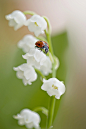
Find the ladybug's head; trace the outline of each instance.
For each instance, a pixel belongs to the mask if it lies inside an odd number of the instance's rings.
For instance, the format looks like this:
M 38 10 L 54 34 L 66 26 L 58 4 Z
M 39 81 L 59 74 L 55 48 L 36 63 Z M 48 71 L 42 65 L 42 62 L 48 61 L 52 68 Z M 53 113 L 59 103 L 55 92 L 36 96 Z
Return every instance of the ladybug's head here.
M 46 55 L 49 49 L 45 49 L 45 50 Z
M 46 54 L 47 54 L 47 53 L 49 49 L 47 45 L 46 44 L 43 48 Z

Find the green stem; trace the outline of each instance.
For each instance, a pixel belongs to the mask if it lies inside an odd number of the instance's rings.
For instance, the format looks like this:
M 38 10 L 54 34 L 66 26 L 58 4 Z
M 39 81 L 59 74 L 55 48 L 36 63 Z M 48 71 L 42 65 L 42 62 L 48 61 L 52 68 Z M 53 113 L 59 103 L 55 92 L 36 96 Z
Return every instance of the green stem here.
M 46 77 L 41 73 L 42 72 L 37 69 L 35 69 L 36 72 L 40 74 L 42 78 L 46 79 Z
M 54 56 L 53 49 L 51 41 L 51 35 L 50 37 L 51 31 L 51 26 L 49 21 L 47 17 L 43 16 L 43 17 L 46 21 L 48 26 L 48 30 L 45 30 L 45 32 L 47 39 L 49 47 L 49 51 L 51 52 L 52 56 Z
M 48 129 L 52 126 L 53 118 L 54 113 L 55 101 L 55 96 L 51 96 L 50 101 L 49 108 L 48 112 L 49 110 L 48 117 L 48 126 L 47 124 Z
M 38 112 L 38 111 L 42 111 L 42 113 L 44 113 L 47 117 L 48 115 L 48 110 L 44 107 L 38 107 L 34 109 L 33 110 L 33 111 Z
M 25 11 L 23 12 L 26 16 L 27 14 L 31 15 L 35 15 L 37 13 L 30 11 Z
M 50 24 L 47 18 L 45 17 L 44 17 L 47 22 L 48 26 L 48 32 L 46 29 L 45 32 L 49 46 L 49 50 L 51 53 L 54 61 L 52 67 L 52 77 L 56 77 L 55 63 L 54 56 L 53 47 L 52 46 L 50 32 L 51 32 L 50 25 Z M 47 126 L 48 129 L 52 126 L 53 119 L 55 104 L 55 96 L 51 96 L 50 100 L 49 109 L 48 117 Z
M 47 127 L 50 128 L 52 125 L 54 112 L 55 104 L 55 99 L 56 101 L 55 96 L 51 96 L 50 101 L 49 108 L 48 119 L 48 123 Z M 53 66 L 52 77 L 56 77 L 56 71 L 53 63 Z
M 55 78 L 56 77 L 56 73 L 55 64 L 55 60 L 54 60 L 52 73 L 52 77 Z
M 53 49 L 51 41 L 51 37 L 49 33 L 48 34 L 47 30 L 45 30 L 45 34 L 46 34 L 49 47 L 49 51 L 51 52 L 52 56 L 54 56 Z
M 47 17 L 45 16 L 42 17 L 46 20 L 48 27 L 48 31 L 50 35 L 51 32 L 51 26 L 49 21 Z

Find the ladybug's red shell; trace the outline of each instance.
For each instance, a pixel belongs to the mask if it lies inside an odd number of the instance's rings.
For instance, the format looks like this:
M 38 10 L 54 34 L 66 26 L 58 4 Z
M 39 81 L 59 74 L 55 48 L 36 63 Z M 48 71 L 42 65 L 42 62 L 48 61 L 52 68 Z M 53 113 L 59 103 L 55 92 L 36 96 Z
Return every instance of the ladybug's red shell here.
M 38 41 L 34 44 L 38 47 L 41 48 L 45 46 L 45 43 L 48 47 L 49 48 L 48 44 L 44 41 Z
M 40 48 L 40 50 L 44 49 L 46 54 L 47 54 L 47 53 L 49 49 L 49 45 L 44 41 L 37 41 L 35 44 L 37 48 Z

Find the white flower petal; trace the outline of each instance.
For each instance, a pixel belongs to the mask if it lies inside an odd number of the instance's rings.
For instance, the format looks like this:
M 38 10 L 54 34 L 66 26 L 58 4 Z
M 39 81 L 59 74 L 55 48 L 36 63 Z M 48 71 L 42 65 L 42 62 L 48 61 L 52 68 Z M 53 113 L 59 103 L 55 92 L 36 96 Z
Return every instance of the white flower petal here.
M 33 15 L 30 19 L 34 22 L 36 22 L 38 26 L 42 28 L 42 30 L 45 30 L 47 28 L 47 24 L 44 18 L 38 15 Z
M 26 17 L 21 11 L 17 10 L 15 11 L 14 11 L 10 14 L 5 16 L 6 19 L 9 20 L 9 26 L 14 27 L 14 30 L 16 30 L 23 26 L 25 21 L 26 21 Z
M 32 129 L 34 127 L 35 128 L 39 128 L 40 118 L 39 114 L 28 109 L 24 109 L 20 112 L 21 113 L 17 115 L 20 117 L 17 117 L 18 121 L 19 126 L 20 125 L 24 125 L 28 128 Z M 14 118 L 16 119 L 15 116 Z
M 41 62 L 42 60 L 46 58 L 46 56 L 43 52 L 38 50 L 37 48 L 35 51 L 35 52 L 34 56 L 37 62 Z
M 36 25 L 34 24 L 35 23 L 30 20 L 29 26 L 28 27 L 29 31 L 34 32 L 35 32 L 36 28 Z
M 54 95 L 52 94 L 52 90 L 49 90 L 48 88 L 47 92 L 49 96 L 50 96 Z
M 47 23 L 44 18 L 38 15 L 33 15 L 31 18 L 26 21 L 25 25 L 28 26 L 29 31 L 34 32 L 35 35 L 38 36 L 42 33 L 44 32 L 44 31 L 47 27 Z
M 38 51 L 40 50 L 33 48 L 35 49 L 30 49 L 30 51 L 26 54 L 22 56 L 24 57 L 22 58 L 27 59 L 27 63 L 30 65 L 34 66 L 34 67 L 39 69 L 41 64 L 42 60 L 46 58 L 46 56 L 42 51 Z
M 23 71 L 18 71 L 16 74 L 16 76 L 20 79 L 22 79 L 24 75 L 23 76 Z
M 23 119 L 19 119 L 18 124 L 22 126 L 22 125 L 26 124 L 25 123 Z
M 29 35 L 25 35 L 22 40 L 21 39 L 18 43 L 18 47 L 23 49 L 23 50 L 26 54 L 30 49 L 31 48 L 35 48 L 35 43 L 39 40 L 34 37 L 35 36 Z
M 46 91 L 50 88 L 49 85 L 45 84 L 44 83 L 41 87 L 42 90 Z
M 8 15 L 7 15 L 4 17 L 8 20 L 11 20 L 12 19 L 12 15 L 10 14 Z
M 23 26 L 20 22 L 19 24 L 15 24 L 14 27 L 15 32 L 17 30 Z
M 27 84 L 31 85 L 32 83 L 29 84 L 27 79 L 24 77 L 22 79 L 24 85 L 26 86 Z
M 27 122 L 26 127 L 30 129 L 34 127 L 33 123 L 31 122 L 32 123 L 28 123 Z
M 22 80 L 24 84 L 25 85 L 29 84 L 29 85 L 33 84 L 31 83 L 37 79 L 37 75 L 33 67 L 28 65 L 26 62 L 25 64 L 23 64 L 19 66 L 16 68 L 14 66 L 14 70 L 18 72 L 16 73 L 18 78 L 21 79 L 22 79 Z
M 64 85 L 63 85 L 59 87 L 60 91 L 60 95 L 63 95 L 61 94 L 65 93 L 65 89 Z
M 51 68 L 52 70 L 52 63 L 49 57 L 46 56 L 46 60 L 43 61 L 41 66 L 40 69 L 44 75 L 47 75 L 52 72 Z
M 24 125 L 25 124 L 24 119 L 20 114 L 17 114 L 17 116 L 14 115 L 13 118 L 19 120 L 18 123 L 20 125 Z
M 18 119 L 22 119 L 23 117 L 19 114 L 15 115 L 13 115 L 13 118 Z
M 16 21 L 15 23 L 14 19 L 11 19 L 9 22 L 9 26 L 10 26 L 12 27 L 16 25 Z
M 34 127 L 37 129 L 39 128 L 39 124 L 35 122 L 34 123 Z
M 13 67 L 13 70 L 18 71 L 19 69 L 19 67 Z
M 59 96 L 55 96 L 56 99 L 60 99 L 60 94 Z
M 35 26 L 34 33 L 37 38 L 40 34 L 43 34 L 43 30 L 42 32 L 41 27 L 37 26 L 36 28 Z

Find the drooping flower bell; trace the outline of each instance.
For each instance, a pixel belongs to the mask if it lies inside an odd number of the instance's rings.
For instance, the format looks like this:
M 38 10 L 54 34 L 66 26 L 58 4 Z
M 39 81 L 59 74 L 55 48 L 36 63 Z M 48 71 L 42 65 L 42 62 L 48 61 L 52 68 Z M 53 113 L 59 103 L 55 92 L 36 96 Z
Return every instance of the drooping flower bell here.
M 10 27 L 14 27 L 14 30 L 16 30 L 23 26 L 26 20 L 26 16 L 20 11 L 18 10 L 13 11 L 12 13 L 5 16 L 6 19 L 9 20 L 9 25 Z
M 29 31 L 34 32 L 35 36 L 39 36 L 39 35 L 44 33 L 44 31 L 47 27 L 47 23 L 44 18 L 38 15 L 34 15 L 24 23 L 26 24 L 24 25 L 28 26 Z
M 49 57 L 45 55 L 42 51 L 39 50 L 34 48 L 35 49 L 30 49 L 29 52 L 24 55 L 23 54 L 23 58 L 27 60 L 27 64 L 30 65 L 31 65 L 35 68 L 39 70 L 45 75 L 47 75 L 52 72 L 51 68 L 52 70 L 52 63 Z
M 17 67 L 12 68 L 16 71 L 18 72 L 16 74 L 18 78 L 23 80 L 24 85 L 28 85 L 27 84 L 31 85 L 33 81 L 35 81 L 37 79 L 37 75 L 33 67 L 28 65 L 27 63 L 21 65 Z
M 23 56 L 24 59 L 27 59 L 27 64 L 30 65 L 34 66 L 35 68 L 40 69 L 40 64 L 41 66 L 46 58 L 46 55 L 41 51 L 37 49 L 33 48 L 35 49 L 30 49 L 29 52 L 24 55 Z
M 60 97 L 63 93 L 64 95 L 65 90 L 65 86 L 62 82 L 55 78 L 51 78 L 47 80 L 43 79 L 43 86 L 42 84 L 41 89 L 47 92 L 49 96 L 55 96 L 56 99 L 60 99 Z
M 35 48 L 35 42 L 37 42 L 39 40 L 33 36 L 29 34 L 27 35 L 25 35 L 22 40 L 21 39 L 18 43 L 18 47 L 23 49 L 23 50 L 26 54 L 30 49 L 31 48 Z
M 17 116 L 14 115 L 13 117 L 18 120 L 18 124 L 22 126 L 23 125 L 24 125 L 29 129 L 35 128 L 38 129 L 39 128 L 40 118 L 39 114 L 35 112 L 30 110 L 31 109 L 23 109 L 20 113 L 20 114 L 15 115 Z

